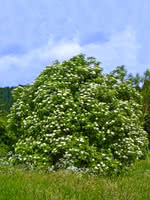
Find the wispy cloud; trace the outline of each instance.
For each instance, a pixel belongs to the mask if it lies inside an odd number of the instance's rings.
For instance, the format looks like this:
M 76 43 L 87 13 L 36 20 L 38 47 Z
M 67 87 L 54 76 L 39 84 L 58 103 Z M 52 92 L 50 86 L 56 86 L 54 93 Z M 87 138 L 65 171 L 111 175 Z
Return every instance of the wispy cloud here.
M 34 49 L 25 54 L 21 55 L 13 56 L 15 55 L 9 56 L 4 56 L 0 58 L 0 73 L 5 74 L 5 78 L 1 78 L 1 85 L 5 79 L 8 79 L 11 73 L 13 75 L 13 71 L 17 71 L 18 77 L 16 74 L 13 81 L 19 84 L 23 82 L 25 83 L 30 82 L 44 69 L 46 65 L 49 65 L 53 61 L 57 59 L 62 61 L 80 53 L 84 53 L 88 56 L 93 56 L 103 63 L 104 71 L 107 72 L 111 70 L 117 66 L 123 64 L 129 67 L 131 72 L 136 72 L 137 58 L 138 51 L 140 47 L 136 40 L 136 33 L 131 27 L 127 27 L 124 31 L 117 33 L 112 34 L 110 38 L 107 42 L 100 44 L 91 43 L 83 45 L 80 44 L 80 39 L 76 36 L 71 40 L 63 39 L 59 41 L 54 40 L 53 36 L 50 37 L 46 45 Z M 6 77 L 7 73 L 8 77 Z
M 53 61 L 57 59 L 61 61 L 69 58 L 80 53 L 84 53 L 88 56 L 93 56 L 103 63 L 104 69 L 106 71 L 110 71 L 118 65 L 125 65 L 129 72 L 133 73 L 138 72 L 144 72 L 150 63 L 150 58 L 149 54 L 150 48 L 149 39 L 150 31 L 149 27 L 150 23 L 148 19 L 150 4 L 149 0 L 145 0 L 144 3 L 140 0 L 128 0 L 124 1 L 116 0 L 103 1 L 95 0 L 68 0 L 70 1 L 62 0 L 43 0 L 12 0 L 14 1 L 6 0 L 4 1 L 0 0 L 0 82 L 0 86 L 14 85 L 28 83 L 35 79 L 43 69 Z
M 131 26 L 127 26 L 126 29 L 120 32 L 116 32 L 114 33 L 110 36 L 110 40 L 103 44 L 90 44 L 85 47 L 85 52 L 90 55 L 93 55 L 101 61 L 104 65 L 106 71 L 110 71 L 113 68 L 119 65 L 126 65 L 130 72 L 134 72 L 138 69 L 136 69 L 137 65 L 137 57 L 139 50 L 140 46 L 136 39 L 136 33 Z

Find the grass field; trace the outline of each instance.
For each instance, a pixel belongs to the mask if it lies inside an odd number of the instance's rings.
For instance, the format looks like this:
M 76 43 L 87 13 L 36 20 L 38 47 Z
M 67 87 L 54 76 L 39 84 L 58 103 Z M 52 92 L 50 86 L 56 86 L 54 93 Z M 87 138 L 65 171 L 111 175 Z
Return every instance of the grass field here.
M 91 175 L 87 175 L 79 173 L 68 172 L 64 171 L 45 173 L 37 171 L 28 171 L 23 168 L 0 165 L 0 200 L 150 200 L 150 155 L 146 160 L 142 161 L 137 161 L 132 170 L 126 175 L 114 178 L 97 176 Z

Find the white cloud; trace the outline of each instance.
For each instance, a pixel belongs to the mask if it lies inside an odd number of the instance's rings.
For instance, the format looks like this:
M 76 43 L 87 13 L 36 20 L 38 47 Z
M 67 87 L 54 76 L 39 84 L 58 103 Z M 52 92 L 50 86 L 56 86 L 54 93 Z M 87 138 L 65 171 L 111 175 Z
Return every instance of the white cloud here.
M 139 48 L 139 45 L 136 40 L 136 33 L 131 27 L 127 27 L 124 31 L 117 33 L 113 33 L 109 41 L 105 43 L 101 44 L 96 44 L 92 43 L 87 45 L 81 46 L 78 37 L 76 37 L 72 40 L 66 40 L 64 39 L 58 42 L 54 41 L 53 37 L 51 35 L 47 44 L 28 52 L 27 54 L 15 56 L 4 56 L 0 58 L 0 82 L 2 86 L 4 82 L 7 78 L 9 84 L 16 82 L 16 85 L 20 83 L 21 84 L 33 81 L 34 78 L 43 70 L 45 66 L 50 64 L 52 60 L 53 61 L 57 59 L 61 61 L 65 59 L 69 59 L 71 57 L 80 53 L 84 53 L 88 56 L 94 56 L 97 60 L 102 62 L 104 66 L 104 71 L 109 71 L 118 65 L 122 65 L 123 64 L 131 68 L 127 71 L 132 72 L 137 71 L 137 56 Z M 10 76 L 13 74 L 13 77 Z
M 113 68 L 119 65 L 124 65 L 128 67 L 130 67 L 129 71 L 132 72 L 137 69 L 137 58 L 138 52 L 140 47 L 136 40 L 136 34 L 134 30 L 130 27 L 127 27 L 124 31 L 117 33 L 113 33 L 109 41 L 103 44 L 98 45 L 96 44 L 89 44 L 89 45 L 85 47 L 85 50 L 86 54 L 92 55 L 94 56 L 103 63 L 106 71 L 108 70 L 109 72 Z

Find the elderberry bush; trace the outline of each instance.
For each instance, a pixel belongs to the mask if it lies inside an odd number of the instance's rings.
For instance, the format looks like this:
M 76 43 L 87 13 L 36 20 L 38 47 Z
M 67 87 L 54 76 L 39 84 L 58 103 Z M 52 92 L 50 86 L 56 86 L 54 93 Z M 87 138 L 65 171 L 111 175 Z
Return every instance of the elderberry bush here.
M 85 58 L 85 55 L 81 54 L 73 57 L 69 60 L 61 63 L 57 62 L 50 66 L 47 66 L 35 80 L 33 83 L 24 87 L 18 87 L 13 91 L 13 95 L 16 100 L 11 109 L 8 122 L 8 128 L 14 138 L 15 144 L 13 154 L 9 159 L 11 163 L 56 170 L 59 169 L 72 169 L 94 173 L 107 174 L 118 173 L 132 165 L 137 159 L 141 159 L 146 156 L 148 143 L 147 134 L 143 129 L 142 119 L 143 119 L 141 100 L 141 96 L 132 86 L 129 80 L 123 81 L 119 81 L 116 77 L 111 74 L 103 75 L 101 65 L 92 57 Z

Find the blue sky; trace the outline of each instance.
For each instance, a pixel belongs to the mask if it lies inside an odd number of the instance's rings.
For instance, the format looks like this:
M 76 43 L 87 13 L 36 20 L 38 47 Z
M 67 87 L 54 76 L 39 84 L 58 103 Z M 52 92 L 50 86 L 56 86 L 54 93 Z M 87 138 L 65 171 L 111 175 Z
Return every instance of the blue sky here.
M 84 53 L 88 56 L 94 56 L 98 61 L 102 62 L 102 66 L 105 73 L 109 72 L 119 65 L 125 65 L 125 66 L 129 73 L 138 73 L 142 74 L 146 69 L 150 69 L 150 22 L 149 18 L 150 8 L 150 0 L 128 0 L 124 1 L 118 0 L 12 0 L 0 0 L 0 87 L 11 86 L 15 86 L 19 84 L 24 84 L 31 83 L 47 65 L 51 65 L 53 61 L 57 59 L 61 61 L 68 59 L 80 53 Z

